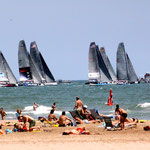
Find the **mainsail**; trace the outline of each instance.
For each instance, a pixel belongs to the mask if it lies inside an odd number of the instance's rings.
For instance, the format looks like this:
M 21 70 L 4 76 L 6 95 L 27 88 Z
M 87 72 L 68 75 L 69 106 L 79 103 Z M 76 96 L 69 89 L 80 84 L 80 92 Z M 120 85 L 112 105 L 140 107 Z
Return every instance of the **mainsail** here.
M 38 49 L 36 43 L 37 42 L 31 42 L 30 49 L 30 54 L 33 61 L 38 71 L 42 78 L 42 82 L 50 83 L 55 82 L 55 80 L 45 61 L 42 55 Z
M 16 84 L 17 82 L 17 81 L 8 64 L 1 51 L 0 52 L 0 81 L 3 81 L 8 82 L 12 84 Z
M 106 54 L 104 47 L 101 47 L 100 50 L 100 52 L 104 61 L 105 64 L 108 70 L 112 80 L 115 81 L 117 80 L 116 75 L 113 68 L 107 55 Z
M 128 78 L 129 82 L 136 82 L 138 78 L 136 74 L 132 64 L 128 55 L 129 54 L 126 54 L 127 58 L 127 64 L 128 68 L 127 66 L 128 70 Z
M 129 82 L 136 82 L 137 80 L 138 79 L 132 64 L 128 55 L 125 51 L 125 48 L 123 43 L 120 43 L 118 48 L 117 55 L 117 79 L 120 80 L 125 80 Z
M 97 52 L 95 42 L 92 42 L 90 45 L 88 59 L 88 76 L 89 80 L 98 79 L 96 80 L 100 81 L 100 71 L 99 67 L 98 62 Z
M 117 54 L 117 79 L 119 80 L 123 80 L 127 81 L 128 80 L 127 69 L 127 61 L 126 54 L 125 50 L 124 45 L 123 43 L 120 43 L 118 47 Z
M 19 42 L 18 57 L 19 69 L 20 77 L 20 81 L 24 81 L 31 80 L 35 83 L 41 83 L 41 78 L 31 58 L 26 48 L 26 46 L 24 40 L 23 40 Z
M 96 46 L 97 53 L 98 61 L 100 72 L 100 81 L 103 82 L 111 82 L 112 80 L 106 65 L 101 54 L 99 50 L 99 48 L 100 47 Z

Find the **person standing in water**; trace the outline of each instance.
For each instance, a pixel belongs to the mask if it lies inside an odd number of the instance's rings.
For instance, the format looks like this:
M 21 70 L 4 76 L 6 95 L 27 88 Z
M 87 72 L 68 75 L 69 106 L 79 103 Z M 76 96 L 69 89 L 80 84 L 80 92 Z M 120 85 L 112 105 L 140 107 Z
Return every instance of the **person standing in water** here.
M 52 106 L 52 110 L 56 111 L 56 103 L 54 102 Z
M 38 106 L 39 108 L 39 106 L 35 101 L 33 105 L 33 109 L 35 112 Z
M 3 108 L 0 108 L 0 112 L 2 120 L 4 120 L 7 114 L 6 113 Z
M 121 129 L 125 129 L 124 128 L 125 121 L 127 117 L 127 112 L 123 109 L 119 107 L 119 104 L 116 105 L 115 113 L 116 115 L 120 115 L 120 116 Z

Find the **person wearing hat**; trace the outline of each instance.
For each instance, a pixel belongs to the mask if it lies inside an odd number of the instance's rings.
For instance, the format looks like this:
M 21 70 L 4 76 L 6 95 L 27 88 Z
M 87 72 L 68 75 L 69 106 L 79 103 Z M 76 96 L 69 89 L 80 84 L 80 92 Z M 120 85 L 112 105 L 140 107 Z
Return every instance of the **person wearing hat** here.
M 81 114 L 83 118 L 84 119 L 88 119 L 89 120 L 91 115 L 89 111 L 87 109 L 87 105 L 84 105 L 82 111 L 81 110 Z

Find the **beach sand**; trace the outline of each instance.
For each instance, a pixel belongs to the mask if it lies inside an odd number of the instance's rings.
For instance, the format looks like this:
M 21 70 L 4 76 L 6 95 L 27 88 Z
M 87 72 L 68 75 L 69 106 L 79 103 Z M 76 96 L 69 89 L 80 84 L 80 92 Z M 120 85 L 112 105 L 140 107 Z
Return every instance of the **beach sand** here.
M 0 148 L 3 150 L 11 150 L 15 149 L 20 150 L 44 150 L 46 149 L 55 150 L 59 149 L 64 150 L 75 150 L 79 149 L 94 150 L 101 150 L 99 149 L 108 150 L 131 150 L 129 149 L 135 150 L 139 150 L 143 149 L 146 150 L 150 150 L 150 131 L 145 131 L 144 132 L 143 127 L 147 125 L 150 125 L 150 121 L 148 121 L 144 123 L 138 123 L 137 127 L 135 128 L 126 128 L 125 130 L 119 131 L 107 131 L 105 128 L 97 127 L 101 124 L 93 124 L 79 125 L 76 127 L 49 127 L 49 125 L 46 126 L 48 127 L 42 127 L 42 131 L 40 132 L 26 132 L 18 133 L 20 132 L 10 134 L 0 135 Z M 74 129 L 78 127 L 83 127 L 81 126 L 85 126 L 87 130 L 91 131 L 91 135 L 62 135 L 62 134 L 65 130 L 69 130 Z M 2 127 L 4 131 L 7 128 L 11 129 L 13 127 L 11 126 Z M 41 122 L 38 124 L 42 126 Z

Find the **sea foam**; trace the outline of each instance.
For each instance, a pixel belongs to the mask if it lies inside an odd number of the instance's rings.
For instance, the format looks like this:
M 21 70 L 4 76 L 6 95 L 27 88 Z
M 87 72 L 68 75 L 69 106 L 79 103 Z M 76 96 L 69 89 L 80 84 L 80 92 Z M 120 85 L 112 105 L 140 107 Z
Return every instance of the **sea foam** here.
M 150 107 L 150 103 L 146 102 L 142 104 L 138 104 L 137 107 L 145 108 Z

